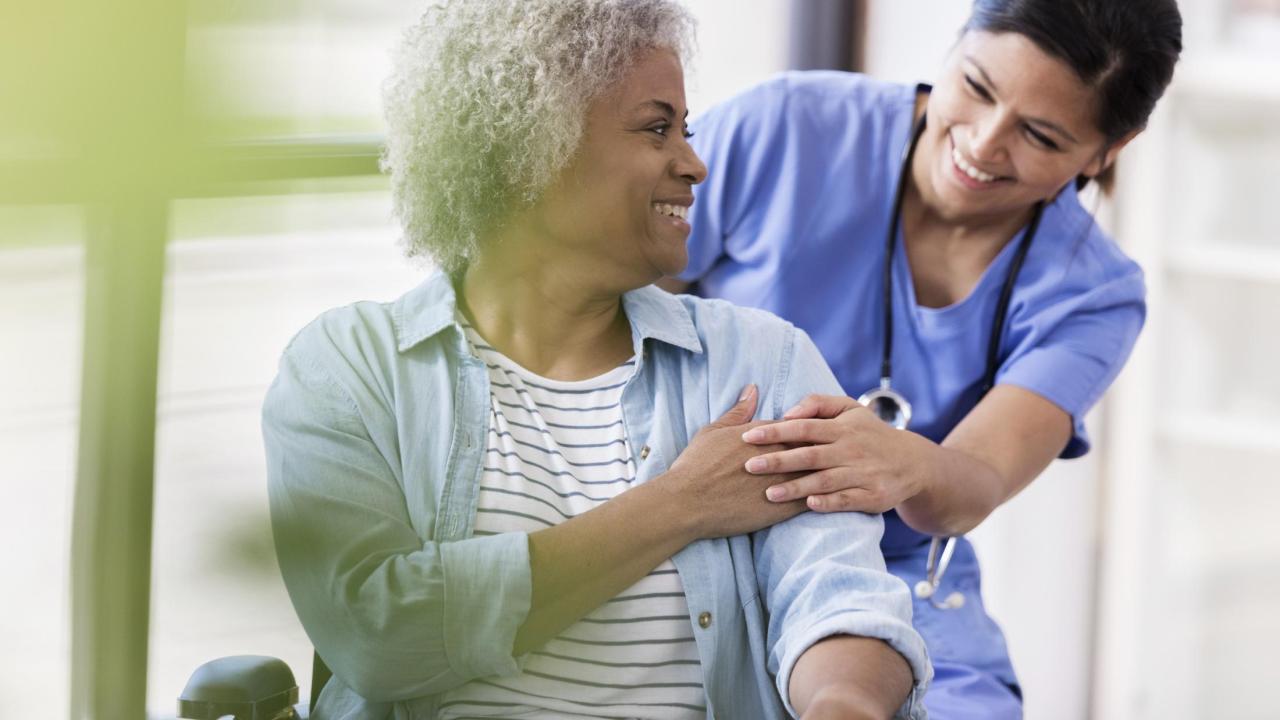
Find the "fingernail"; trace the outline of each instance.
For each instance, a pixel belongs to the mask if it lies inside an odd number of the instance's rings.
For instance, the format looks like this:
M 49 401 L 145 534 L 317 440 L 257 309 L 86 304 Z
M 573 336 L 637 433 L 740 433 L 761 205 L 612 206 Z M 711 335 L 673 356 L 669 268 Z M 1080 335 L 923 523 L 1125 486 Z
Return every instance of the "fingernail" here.
M 759 428 L 754 428 L 743 433 L 742 440 L 749 443 L 758 441 L 764 439 L 764 434 Z
M 745 400 L 753 394 L 756 386 L 754 384 L 750 384 L 743 388 L 743 389 L 737 402 L 741 402 Z
M 807 502 L 808 506 L 813 509 L 820 509 L 823 503 L 821 499 L 815 496 L 810 496 Z
M 767 488 L 766 493 L 766 497 L 771 501 L 783 501 L 786 497 L 786 492 L 785 488 L 778 486 Z
M 754 473 L 766 470 L 766 463 L 764 459 L 758 457 L 748 460 L 745 466 L 746 470 Z

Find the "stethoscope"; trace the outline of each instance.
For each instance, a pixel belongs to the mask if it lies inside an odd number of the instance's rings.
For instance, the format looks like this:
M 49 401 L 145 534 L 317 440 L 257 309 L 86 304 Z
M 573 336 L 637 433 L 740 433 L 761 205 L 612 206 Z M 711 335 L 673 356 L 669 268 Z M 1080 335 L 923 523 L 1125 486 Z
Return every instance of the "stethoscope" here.
M 905 149 L 893 206 L 892 218 L 887 237 L 883 273 L 884 334 L 882 348 L 881 376 L 879 386 L 862 394 L 858 401 L 895 429 L 906 430 L 912 417 L 912 408 L 906 398 L 892 387 L 893 298 L 892 269 L 905 191 L 915 150 L 926 126 L 926 118 L 923 114 L 914 129 L 911 141 Z M 1039 202 L 1035 207 L 1033 215 L 1022 237 L 1000 293 L 988 347 L 986 366 L 980 398 L 993 387 L 999 364 L 999 346 L 1014 285 L 1036 232 L 1044 209 L 1044 202 Z M 957 537 L 944 538 L 932 537 L 926 567 L 926 577 L 914 586 L 916 598 L 930 600 L 934 607 L 943 610 L 962 607 L 966 600 L 961 592 L 953 592 L 940 602 L 934 597 L 954 554 Z

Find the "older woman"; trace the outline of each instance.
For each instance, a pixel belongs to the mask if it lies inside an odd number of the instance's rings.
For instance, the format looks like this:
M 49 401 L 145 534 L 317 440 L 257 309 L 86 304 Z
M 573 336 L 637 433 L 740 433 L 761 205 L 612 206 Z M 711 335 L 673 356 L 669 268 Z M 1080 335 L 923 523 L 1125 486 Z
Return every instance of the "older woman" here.
M 772 316 L 714 301 L 667 295 L 649 284 L 684 267 L 693 187 L 706 171 L 686 141 L 682 66 L 690 21 L 670 0 L 460 0 L 435 6 L 409 33 L 388 90 L 388 169 L 410 253 L 428 255 L 444 270 L 392 304 L 360 303 L 328 312 L 299 333 L 285 353 L 263 411 L 273 518 L 283 577 L 309 636 L 334 673 L 312 716 L 326 718 L 656 718 L 917 717 L 930 671 L 922 641 L 911 627 L 908 589 L 886 571 L 878 547 L 883 523 L 878 515 L 803 513 L 803 504 L 774 505 L 762 493 L 772 481 L 743 472 L 745 460 L 769 448 L 750 448 L 740 438 L 754 412 L 773 418 L 809 393 L 839 390 L 808 336 Z

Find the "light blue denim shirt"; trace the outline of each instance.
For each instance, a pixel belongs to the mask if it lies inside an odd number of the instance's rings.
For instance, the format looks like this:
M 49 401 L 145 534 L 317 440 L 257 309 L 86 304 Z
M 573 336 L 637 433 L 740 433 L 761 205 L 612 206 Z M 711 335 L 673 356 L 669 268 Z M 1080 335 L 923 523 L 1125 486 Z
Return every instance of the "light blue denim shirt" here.
M 334 674 L 312 715 L 318 718 L 435 719 L 439 694 L 475 678 L 518 673 L 522 659 L 511 654 L 515 635 L 530 609 L 531 577 L 526 533 L 471 537 L 489 414 L 489 387 L 484 364 L 472 355 L 455 319 L 455 295 L 448 278 L 439 273 L 391 304 L 359 303 L 327 312 L 300 332 L 286 350 L 264 404 L 264 427 L 273 528 L 283 577 L 306 632 Z M 799 656 L 821 638 L 842 634 L 882 638 L 908 659 L 916 683 L 899 716 L 924 718 L 922 698 L 932 672 L 922 639 L 911 626 L 911 599 L 904 583 L 887 572 L 879 545 L 884 523 L 877 514 L 807 514 L 748 536 L 696 541 L 673 557 L 686 593 L 712 719 L 744 720 L 788 717 L 789 676 Z M 767 313 L 647 287 L 623 296 L 637 358 L 636 372 L 623 391 L 623 417 L 641 483 L 664 472 L 700 429 L 732 406 L 747 383 L 760 386 L 759 418 L 775 418 L 808 393 L 839 393 L 839 385 L 805 333 Z

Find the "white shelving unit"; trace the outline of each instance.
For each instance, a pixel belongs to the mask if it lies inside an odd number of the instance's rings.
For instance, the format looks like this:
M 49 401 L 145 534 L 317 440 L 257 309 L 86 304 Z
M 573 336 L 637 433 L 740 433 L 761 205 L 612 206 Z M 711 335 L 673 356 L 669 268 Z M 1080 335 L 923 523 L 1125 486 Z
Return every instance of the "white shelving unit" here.
M 1117 235 L 1128 252 L 1147 269 L 1149 321 L 1129 366 L 1113 390 L 1103 489 L 1102 545 L 1093 715 L 1104 720 L 1162 720 L 1275 717 L 1275 702 L 1268 691 L 1280 685 L 1280 664 L 1274 660 L 1274 647 L 1280 643 L 1280 517 L 1280 276 L 1280 17 L 1257 22 L 1232 21 L 1231 11 L 1260 5 L 1242 0 L 1182 0 L 1188 46 L 1173 85 L 1147 130 L 1123 157 L 1117 204 Z

